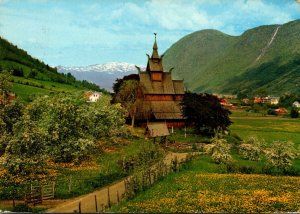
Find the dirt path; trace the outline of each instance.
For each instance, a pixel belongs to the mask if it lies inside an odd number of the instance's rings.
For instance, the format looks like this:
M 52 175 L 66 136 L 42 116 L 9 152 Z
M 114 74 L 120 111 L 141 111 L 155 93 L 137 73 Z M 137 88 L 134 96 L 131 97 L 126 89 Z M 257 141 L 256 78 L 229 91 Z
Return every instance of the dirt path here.
M 57 206 L 46 211 L 49 213 L 53 212 L 58 213 L 62 213 L 79 212 L 79 209 L 81 209 L 81 212 L 87 213 L 88 212 L 103 212 L 105 207 L 107 207 L 109 202 L 108 195 L 109 193 L 110 197 L 110 204 L 114 204 L 118 202 L 118 195 L 120 199 L 125 192 L 125 178 L 112 184 L 108 186 L 102 188 L 96 191 L 67 201 Z M 172 161 L 176 156 L 179 162 L 184 160 L 189 153 L 168 153 L 164 160 L 165 165 L 170 165 Z

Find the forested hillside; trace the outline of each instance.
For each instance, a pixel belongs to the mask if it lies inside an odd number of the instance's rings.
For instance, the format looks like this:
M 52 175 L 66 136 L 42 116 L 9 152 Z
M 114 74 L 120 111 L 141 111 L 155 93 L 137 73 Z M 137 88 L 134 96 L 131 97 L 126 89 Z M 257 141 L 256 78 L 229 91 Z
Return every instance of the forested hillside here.
M 239 36 L 231 36 L 215 30 L 204 30 L 193 33 L 184 37 L 174 44 L 166 51 L 164 59 L 165 70 L 174 67 L 173 71 L 176 78 L 184 78 L 187 89 L 198 92 L 227 93 L 237 94 L 238 93 L 248 93 L 253 94 L 263 90 L 268 94 L 279 95 L 287 93 L 299 93 L 298 81 L 300 83 L 300 21 L 297 20 L 283 25 L 276 25 L 262 26 L 248 30 Z
M 12 87 L 12 91 L 24 99 L 29 100 L 31 95 L 36 94 L 48 94 L 52 92 L 63 92 L 83 90 L 90 90 L 101 91 L 106 92 L 98 86 L 85 80 L 81 81 L 76 80 L 74 76 L 69 73 L 66 74 L 58 73 L 56 68 L 54 68 L 44 63 L 38 59 L 33 58 L 25 51 L 12 44 L 6 40 L 0 37 L 0 72 L 8 71 L 13 75 L 11 80 L 13 83 Z

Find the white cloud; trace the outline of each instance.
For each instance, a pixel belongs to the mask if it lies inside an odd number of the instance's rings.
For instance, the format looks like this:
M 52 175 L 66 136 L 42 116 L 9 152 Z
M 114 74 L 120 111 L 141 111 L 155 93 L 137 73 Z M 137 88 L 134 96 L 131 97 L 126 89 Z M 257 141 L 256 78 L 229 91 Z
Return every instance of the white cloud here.
M 90 1 L 88 5 L 85 0 L 79 1 L 74 4 L 67 0 L 56 1 L 54 5 L 52 1 L 43 0 L 43 4 L 38 0 L 26 0 L 26 7 L 20 7 L 21 3 L 17 1 L 12 1 L 0 0 L 0 34 L 12 42 L 22 46 L 29 51 L 33 50 L 36 56 L 41 53 L 44 58 L 50 58 L 54 60 L 62 60 L 65 56 L 71 63 L 72 57 L 60 53 L 65 51 L 69 53 L 74 52 L 73 56 L 91 58 L 97 53 L 103 55 L 107 52 L 113 53 L 122 60 L 119 54 L 126 52 L 144 60 L 144 53 L 151 51 L 153 39 L 153 32 L 157 32 L 160 51 L 161 53 L 172 44 L 185 35 L 201 29 L 217 29 L 232 35 L 237 35 L 250 28 L 264 24 L 284 23 L 293 19 L 291 12 L 298 12 L 300 18 L 300 6 L 296 2 L 276 4 L 270 0 L 236 0 L 232 1 L 218 0 L 161 0 L 139 1 Z M 72 63 L 77 63 L 79 59 L 74 58 Z M 141 60 L 133 63 L 141 64 Z M 55 64 L 63 64 L 61 61 Z M 13 7 L 17 5 L 18 9 Z

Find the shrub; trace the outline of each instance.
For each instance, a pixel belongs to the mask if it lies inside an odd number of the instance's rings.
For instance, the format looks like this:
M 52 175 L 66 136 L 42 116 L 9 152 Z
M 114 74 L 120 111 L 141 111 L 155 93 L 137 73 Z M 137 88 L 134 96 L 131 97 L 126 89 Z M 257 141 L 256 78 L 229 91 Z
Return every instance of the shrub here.
M 218 164 L 227 164 L 233 162 L 233 159 L 230 153 L 230 151 L 231 145 L 227 143 L 227 141 L 221 137 L 223 137 L 223 136 L 217 133 L 215 136 L 211 141 L 212 143 L 206 146 L 205 150 L 209 153 L 210 153 L 214 162 Z
M 297 151 L 294 147 L 294 145 L 291 141 L 287 142 L 282 142 L 278 141 L 273 143 L 272 147 L 269 148 L 265 151 L 267 164 L 268 167 L 278 169 L 278 170 L 283 172 L 289 170 L 292 166 L 293 161 L 297 155 Z
M 291 118 L 298 118 L 299 116 L 299 114 L 298 109 L 294 108 L 293 108 L 290 113 Z
M 260 156 L 263 152 L 263 148 L 265 147 L 265 143 L 263 140 L 261 141 L 254 137 L 250 137 L 242 143 L 239 147 L 239 154 L 245 159 L 256 161 L 260 160 Z

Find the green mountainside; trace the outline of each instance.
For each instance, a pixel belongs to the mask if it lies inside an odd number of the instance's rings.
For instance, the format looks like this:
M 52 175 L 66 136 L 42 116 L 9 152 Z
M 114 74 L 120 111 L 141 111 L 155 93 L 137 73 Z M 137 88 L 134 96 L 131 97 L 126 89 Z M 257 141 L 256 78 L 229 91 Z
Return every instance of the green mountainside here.
M 0 73 L 6 71 L 10 72 L 12 75 L 12 85 L 11 90 L 24 100 L 29 101 L 34 95 L 43 94 L 48 94 L 62 92 L 74 92 L 86 90 L 90 90 L 106 92 L 98 86 L 94 84 L 88 82 L 84 80 L 80 81 L 76 80 L 70 73 L 66 74 L 58 73 L 56 68 L 53 68 L 45 64 L 39 60 L 32 57 L 25 51 L 12 44 L 6 40 L 0 37 Z
M 164 60 L 164 65 L 166 70 L 174 67 L 173 74 L 175 78 L 184 78 L 185 85 L 187 89 L 197 92 L 224 93 L 229 93 L 234 94 L 243 93 L 253 95 L 259 91 L 263 91 L 271 95 L 281 95 L 287 93 L 300 93 L 300 20 L 296 20 L 282 25 L 276 25 L 262 26 L 248 30 L 239 36 L 230 36 L 215 30 L 204 30 L 193 33 L 184 37 L 171 46 L 165 53 Z

